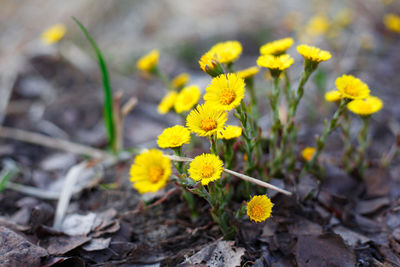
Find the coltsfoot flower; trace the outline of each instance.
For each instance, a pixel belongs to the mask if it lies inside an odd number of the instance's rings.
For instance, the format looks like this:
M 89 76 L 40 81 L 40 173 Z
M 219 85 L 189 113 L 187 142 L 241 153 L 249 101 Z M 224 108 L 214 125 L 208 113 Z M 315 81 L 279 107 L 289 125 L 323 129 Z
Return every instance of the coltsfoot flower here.
M 130 172 L 130 180 L 133 184 L 133 187 L 141 194 L 149 192 L 155 192 L 159 190 L 165 186 L 167 181 L 171 174 L 171 163 L 169 158 L 164 156 L 162 152 L 156 149 L 152 149 L 142 153 L 136 157 L 134 163 L 131 167 Z
M 159 59 L 159 50 L 155 49 L 142 57 L 137 61 L 136 66 L 139 70 L 146 72 L 151 72 L 154 70 L 158 63 Z
M 367 85 L 359 79 L 351 75 L 341 75 L 343 76 L 337 78 L 335 82 L 335 84 L 338 90 L 342 97 L 342 98 L 353 99 L 363 99 L 369 96 L 370 91 Z
M 236 73 L 240 78 L 245 79 L 251 78 L 256 75 L 259 71 L 259 68 L 257 66 L 253 66 L 236 72 Z
M 332 90 L 325 93 L 325 100 L 329 102 L 335 102 L 339 101 L 342 97 L 341 93 L 339 91 L 335 90 Z
M 176 125 L 176 126 L 171 127 L 164 130 L 161 135 L 158 136 L 158 138 L 157 143 L 160 148 L 173 148 L 180 147 L 184 144 L 188 144 L 190 141 L 190 131 L 186 128 L 185 127 L 180 125 Z
M 273 204 L 269 198 L 265 195 L 256 195 L 251 198 L 251 199 L 247 204 L 247 214 L 253 222 L 260 222 L 264 221 L 271 216 L 271 212 L 272 210 Z
M 223 130 L 225 123 L 227 119 L 227 113 L 221 110 L 218 110 L 211 106 L 206 104 L 204 105 L 197 105 L 197 107 L 191 111 L 187 117 L 186 121 L 186 125 L 190 131 L 195 133 L 201 136 L 210 136 L 217 133 L 219 131 Z
M 331 56 L 330 52 L 323 50 L 313 46 L 310 46 L 303 44 L 296 47 L 299 54 L 303 56 L 305 60 L 304 67 L 305 65 L 305 70 L 309 72 L 313 72 L 318 66 L 320 62 L 326 61 L 330 59 L 332 57 Z
M 310 161 L 312 158 L 316 150 L 314 147 L 307 147 L 305 148 L 301 151 L 302 158 L 303 157 L 306 161 Z
M 240 42 L 236 41 L 227 41 L 225 42 L 221 42 L 214 45 L 209 51 L 212 55 L 216 55 L 217 58 L 220 63 L 229 63 L 233 62 L 238 59 L 242 52 L 242 46 Z
M 204 95 L 204 99 L 207 105 L 213 106 L 215 109 L 224 110 L 228 111 L 238 106 L 243 98 L 245 93 L 245 84 L 243 79 L 238 77 L 238 75 L 233 73 L 228 74 L 223 74 L 217 77 L 212 79 L 211 83 L 206 89 L 206 94 Z
M 396 33 L 400 33 L 400 16 L 390 13 L 385 15 L 383 20 L 386 27 L 387 28 L 391 31 L 395 32 Z
M 260 47 L 260 54 L 265 55 L 273 55 L 277 56 L 278 55 L 283 54 L 292 46 L 294 42 L 292 38 L 288 37 L 286 38 L 285 38 L 277 40 L 267 43 Z
M 209 51 L 208 51 L 200 58 L 199 63 L 201 69 L 206 73 L 212 76 L 213 77 L 215 77 L 219 75 L 224 73 L 219 61 L 217 55 L 212 53 Z
M 279 76 L 283 70 L 285 70 L 291 66 L 294 62 L 294 59 L 289 55 L 285 54 L 283 55 L 278 56 L 268 55 L 261 55 L 257 60 L 257 65 L 261 67 L 268 68 L 270 71 L 272 76 L 275 77 L 279 77 Z
M 41 40 L 43 43 L 48 45 L 56 43 L 60 41 L 64 36 L 67 30 L 64 24 L 58 24 L 54 25 L 45 30 L 41 35 Z
M 306 33 L 312 36 L 316 36 L 324 34 L 327 32 L 331 24 L 327 16 L 323 15 L 316 15 L 311 18 L 306 27 Z
M 359 115 L 362 116 L 367 116 L 377 112 L 383 107 L 383 103 L 382 100 L 377 97 L 373 96 L 368 96 L 367 98 L 363 99 L 357 99 L 352 101 L 348 103 L 347 108 L 354 113 Z
M 178 114 L 183 112 L 188 111 L 193 108 L 194 105 L 197 104 L 201 94 L 200 89 L 199 87 L 195 85 L 191 85 L 184 88 L 182 90 L 178 95 L 175 101 L 175 102 L 174 106 L 175 110 Z
M 190 75 L 187 73 L 181 73 L 174 78 L 171 83 L 173 87 L 179 89 L 186 85 L 188 82 L 190 78 Z
M 219 158 L 219 157 L 213 154 L 203 154 L 199 156 L 196 156 L 190 164 L 188 171 L 191 178 L 196 181 L 201 181 L 201 185 L 207 185 L 211 182 L 220 179 L 222 174 L 223 166 L 223 162 Z
M 165 95 L 158 106 L 158 113 L 163 114 L 167 114 L 174 105 L 178 94 L 176 91 L 172 91 L 168 93 Z
M 217 134 L 217 138 L 220 139 L 224 139 L 228 140 L 240 137 L 242 134 L 242 128 L 238 126 L 228 125 L 226 128 L 221 131 L 220 130 Z

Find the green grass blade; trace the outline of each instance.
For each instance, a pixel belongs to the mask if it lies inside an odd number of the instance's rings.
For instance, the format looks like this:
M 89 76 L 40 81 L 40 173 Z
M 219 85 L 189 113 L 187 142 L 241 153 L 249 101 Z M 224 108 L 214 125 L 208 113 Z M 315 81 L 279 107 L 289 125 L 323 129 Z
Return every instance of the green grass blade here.
M 0 173 L 0 193 L 5 189 L 9 180 L 16 175 L 19 171 L 19 170 L 15 162 L 14 161 L 6 160 L 4 163 L 4 168 Z
M 113 103 L 112 92 L 109 79 L 106 63 L 98 46 L 92 37 L 87 30 L 77 18 L 73 17 L 73 19 L 78 25 L 90 43 L 98 58 L 98 64 L 101 71 L 103 83 L 104 97 L 104 101 L 103 114 L 107 131 L 109 144 L 114 152 L 116 152 L 116 144 L 115 127 L 113 115 Z

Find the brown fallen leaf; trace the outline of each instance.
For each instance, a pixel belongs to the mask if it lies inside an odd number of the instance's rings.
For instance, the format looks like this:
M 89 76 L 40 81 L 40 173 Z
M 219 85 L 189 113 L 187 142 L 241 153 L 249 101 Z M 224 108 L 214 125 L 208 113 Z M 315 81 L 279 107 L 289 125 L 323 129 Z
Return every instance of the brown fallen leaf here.
M 41 258 L 47 256 L 48 254 L 46 250 L 27 241 L 24 237 L 5 227 L 0 226 L 0 266 L 14 267 L 31 266 L 39 266 L 41 262 Z
M 42 243 L 43 247 L 46 247 L 49 254 L 52 255 L 62 255 L 82 245 L 91 240 L 91 238 L 90 237 L 80 236 L 52 236 L 47 239 Z
M 296 252 L 296 260 L 299 267 L 310 267 L 333 266 L 356 266 L 356 257 L 353 250 L 349 249 L 344 243 L 342 238 L 339 235 L 327 233 L 329 234 L 317 235 L 303 235 L 298 237 Z

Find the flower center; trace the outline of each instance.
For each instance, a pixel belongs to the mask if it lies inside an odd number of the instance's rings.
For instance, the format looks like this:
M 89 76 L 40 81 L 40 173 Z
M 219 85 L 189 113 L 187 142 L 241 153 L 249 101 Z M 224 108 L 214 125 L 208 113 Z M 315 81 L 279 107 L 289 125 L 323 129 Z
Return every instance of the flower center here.
M 178 145 L 180 143 L 181 139 L 179 136 L 171 136 L 169 141 L 171 141 L 169 142 L 173 145 Z
M 210 178 L 213 175 L 214 171 L 214 167 L 210 165 L 206 165 L 202 167 L 201 172 L 202 177 L 206 178 Z
M 251 210 L 252 216 L 256 218 L 258 218 L 262 217 L 263 213 L 263 208 L 259 205 L 255 205 Z
M 223 88 L 221 92 L 219 97 L 220 103 L 224 105 L 228 105 L 232 103 L 235 98 L 235 93 L 232 89 L 228 88 Z
M 149 180 L 153 183 L 157 183 L 162 177 L 164 173 L 164 169 L 159 166 L 152 166 L 148 171 Z
M 200 124 L 200 128 L 205 131 L 209 131 L 213 130 L 217 128 L 217 124 L 216 120 L 210 117 L 207 118 L 203 119 L 202 119 Z
M 359 93 L 359 89 L 358 91 L 357 87 L 349 85 L 347 85 L 344 89 L 345 92 L 349 95 L 353 96 L 357 96 Z

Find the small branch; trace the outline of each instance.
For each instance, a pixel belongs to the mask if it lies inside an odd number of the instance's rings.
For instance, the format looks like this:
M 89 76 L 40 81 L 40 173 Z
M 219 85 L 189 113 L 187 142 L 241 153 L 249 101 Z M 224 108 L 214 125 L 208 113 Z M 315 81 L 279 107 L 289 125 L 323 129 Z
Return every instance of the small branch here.
M 227 173 L 235 176 L 241 179 L 252 183 L 261 186 L 290 196 L 292 193 L 286 190 L 280 188 L 271 184 L 267 183 L 257 179 L 237 172 L 227 169 L 223 169 L 223 171 Z M 169 158 L 174 161 L 185 162 L 189 162 L 193 160 L 193 159 L 186 157 L 181 157 L 174 155 L 165 155 Z
M 46 136 L 41 134 L 35 133 L 13 128 L 8 127 L 0 126 L 0 137 L 5 138 L 17 140 L 30 143 L 49 147 L 62 150 L 76 154 L 84 155 L 88 155 L 94 158 L 102 158 L 107 156 L 107 154 L 101 150 L 78 144 L 68 141 L 54 138 Z

